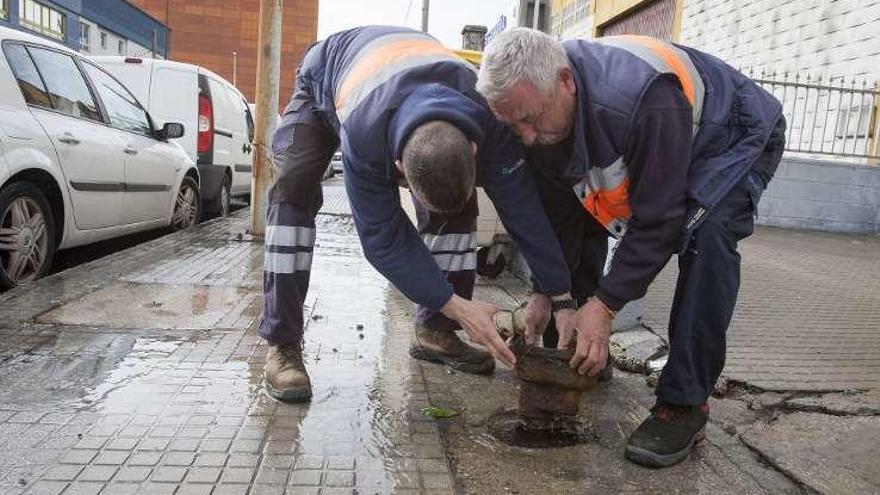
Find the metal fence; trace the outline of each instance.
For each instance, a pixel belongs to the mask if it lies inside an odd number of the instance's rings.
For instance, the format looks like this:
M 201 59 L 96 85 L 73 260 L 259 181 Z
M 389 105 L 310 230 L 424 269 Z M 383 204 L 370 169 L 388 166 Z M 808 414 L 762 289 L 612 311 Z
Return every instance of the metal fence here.
M 848 81 L 842 77 L 825 80 L 797 73 L 769 74 L 762 72 L 758 74 L 749 70 L 745 73 L 771 93 L 783 104 L 783 112 L 788 124 L 786 151 L 863 158 L 880 158 L 880 114 L 880 90 L 876 82 L 870 83 L 866 80 L 858 82 L 853 78 Z

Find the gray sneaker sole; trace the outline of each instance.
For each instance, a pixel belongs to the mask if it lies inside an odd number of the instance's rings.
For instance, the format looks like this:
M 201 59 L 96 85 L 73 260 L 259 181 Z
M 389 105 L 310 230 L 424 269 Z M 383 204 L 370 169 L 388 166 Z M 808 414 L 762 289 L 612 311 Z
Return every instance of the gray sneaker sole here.
M 705 427 L 694 436 L 689 444 L 683 450 L 669 454 L 659 454 L 627 444 L 625 451 L 625 457 L 631 461 L 642 466 L 659 468 L 672 466 L 686 459 L 696 444 L 705 438 Z
M 277 389 L 271 386 L 264 376 L 263 382 L 264 388 L 269 396 L 277 400 L 287 403 L 302 403 L 310 401 L 312 396 L 312 392 L 310 387 L 284 389 Z
M 478 363 L 462 362 L 458 361 L 454 358 L 440 353 L 415 346 L 411 346 L 409 352 L 411 356 L 417 359 L 435 363 L 443 364 L 455 370 L 467 373 L 476 374 L 489 374 L 493 372 L 495 367 L 495 363 L 494 358 L 490 357 L 484 361 Z

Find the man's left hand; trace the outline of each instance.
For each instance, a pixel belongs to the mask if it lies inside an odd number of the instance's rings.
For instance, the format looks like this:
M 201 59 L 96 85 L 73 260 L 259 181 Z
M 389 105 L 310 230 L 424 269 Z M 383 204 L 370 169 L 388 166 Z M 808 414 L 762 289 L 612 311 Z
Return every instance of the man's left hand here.
M 548 325 L 551 315 L 551 299 L 546 295 L 535 293 L 531 297 L 526 307 L 525 322 L 525 340 L 528 345 L 534 345 L 538 337 L 542 335 Z
M 611 332 L 612 316 L 602 302 L 593 297 L 589 299 L 587 303 L 577 311 L 575 318 L 575 325 L 577 336 L 577 341 L 575 354 L 570 362 L 570 367 L 577 370 L 578 374 L 598 375 L 604 367 L 608 356 L 609 342 Z M 560 347 L 563 343 L 560 338 Z

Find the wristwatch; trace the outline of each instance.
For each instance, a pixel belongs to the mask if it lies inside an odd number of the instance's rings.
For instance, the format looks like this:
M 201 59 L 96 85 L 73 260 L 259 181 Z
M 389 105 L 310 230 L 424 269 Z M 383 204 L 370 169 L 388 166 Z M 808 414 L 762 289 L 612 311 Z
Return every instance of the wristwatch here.
M 578 310 L 577 304 L 575 300 L 571 298 L 567 299 L 559 300 L 552 300 L 551 305 L 552 312 L 555 312 L 564 309 Z

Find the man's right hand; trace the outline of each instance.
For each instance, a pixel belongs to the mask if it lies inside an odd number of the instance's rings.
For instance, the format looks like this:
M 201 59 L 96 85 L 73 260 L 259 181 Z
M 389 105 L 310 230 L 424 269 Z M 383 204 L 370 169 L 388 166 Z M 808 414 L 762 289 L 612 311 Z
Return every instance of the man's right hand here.
M 498 310 L 494 305 L 478 301 L 472 301 L 453 295 L 451 299 L 441 308 L 441 312 L 446 316 L 460 323 L 469 336 L 471 340 L 486 347 L 492 355 L 506 365 L 512 368 L 516 362 L 515 356 L 498 333 L 495 326 L 494 315 Z

